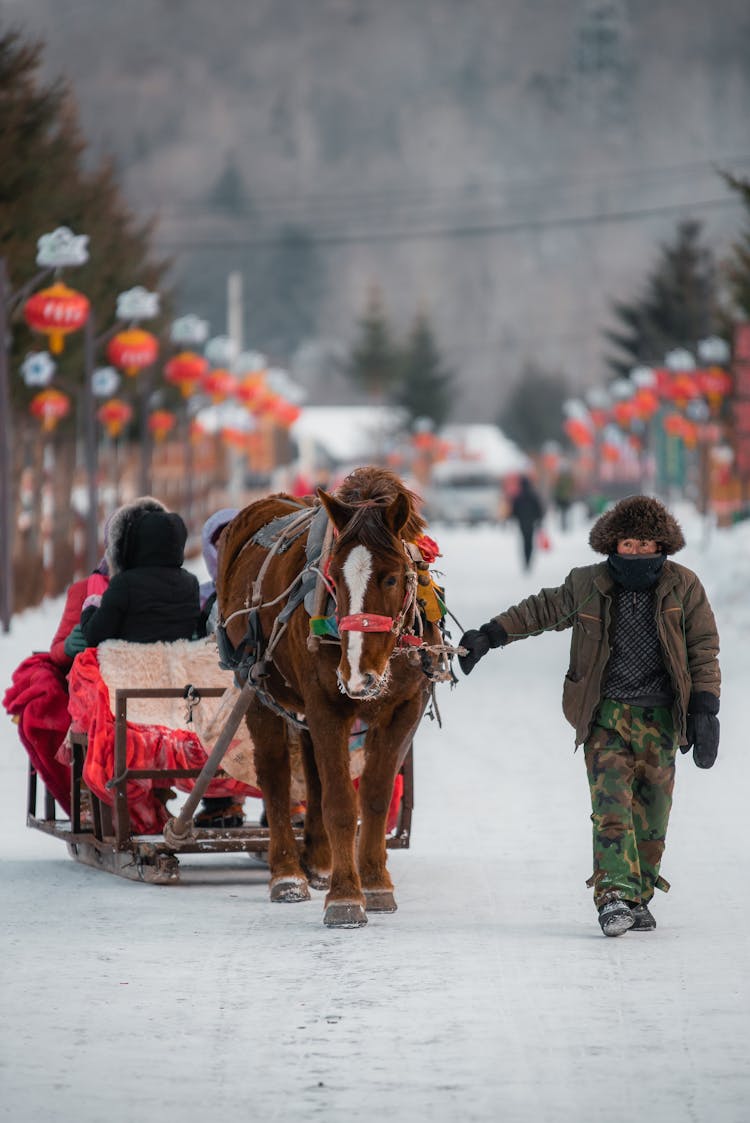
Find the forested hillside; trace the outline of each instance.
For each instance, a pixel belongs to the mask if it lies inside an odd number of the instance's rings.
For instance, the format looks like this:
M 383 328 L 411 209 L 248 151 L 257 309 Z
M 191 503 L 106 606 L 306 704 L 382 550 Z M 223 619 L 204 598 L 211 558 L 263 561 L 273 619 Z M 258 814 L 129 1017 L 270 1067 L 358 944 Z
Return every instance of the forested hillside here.
M 79 101 L 83 126 L 96 152 L 113 151 L 131 206 L 160 216 L 159 244 L 173 255 L 184 308 L 209 316 L 216 330 L 223 329 L 226 274 L 240 269 L 246 282 L 245 341 L 288 364 L 304 343 L 307 358 L 346 351 L 372 284 L 381 286 L 386 312 L 400 332 L 420 310 L 429 313 L 441 348 L 464 386 L 459 408 L 465 419 L 494 413 L 527 360 L 567 374 L 575 384 L 599 378 L 611 300 L 629 297 L 680 219 L 699 218 L 720 255 L 737 231 L 742 211 L 715 169 L 750 174 L 750 13 L 745 0 L 706 5 L 698 0 L 575 0 L 428 0 L 126 0 L 3 0 L 1 20 L 47 39 L 47 73 L 68 75 Z M 304 373 L 321 399 L 337 385 L 326 361 L 308 363 Z

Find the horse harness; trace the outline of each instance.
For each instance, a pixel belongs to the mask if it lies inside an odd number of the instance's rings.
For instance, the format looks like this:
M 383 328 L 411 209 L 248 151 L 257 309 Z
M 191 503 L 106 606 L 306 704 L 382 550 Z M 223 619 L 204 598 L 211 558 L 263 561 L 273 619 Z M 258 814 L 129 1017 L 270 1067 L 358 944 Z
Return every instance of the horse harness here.
M 262 527 L 243 545 L 242 550 L 250 543 L 260 545 L 269 551 L 253 583 L 251 605 L 233 613 L 217 625 L 216 634 L 221 668 L 234 671 L 235 681 L 240 688 L 250 677 L 261 702 L 297 727 L 306 728 L 304 721 L 277 703 L 264 687 L 262 680 L 268 677 L 268 664 L 293 612 L 304 602 L 309 609 L 311 633 L 308 637 L 308 647 L 314 651 L 320 642 L 340 643 L 339 633 L 349 631 L 393 633 L 398 637 L 394 655 L 410 650 L 420 650 L 422 671 L 432 682 L 454 680 L 445 656 L 453 653 L 444 642 L 433 647 L 425 643 L 423 619 L 417 603 L 417 587 L 430 583 L 428 568 L 416 544 L 403 542 L 408 564 L 404 602 L 396 617 L 363 612 L 340 617 L 321 613 L 327 601 L 332 601 L 335 611 L 335 591 L 325 572 L 333 541 L 333 525 L 322 505 L 304 506 L 299 504 L 300 509 L 278 517 Z M 306 565 L 287 588 L 273 600 L 263 602 L 262 583 L 273 557 L 285 551 L 304 533 L 308 534 L 306 546 Z M 286 603 L 276 618 L 266 643 L 260 626 L 260 610 L 277 604 L 286 597 Z M 247 629 L 235 648 L 227 636 L 226 625 L 241 613 L 247 616 Z M 443 657 L 444 668 L 432 667 L 431 653 L 436 647 Z

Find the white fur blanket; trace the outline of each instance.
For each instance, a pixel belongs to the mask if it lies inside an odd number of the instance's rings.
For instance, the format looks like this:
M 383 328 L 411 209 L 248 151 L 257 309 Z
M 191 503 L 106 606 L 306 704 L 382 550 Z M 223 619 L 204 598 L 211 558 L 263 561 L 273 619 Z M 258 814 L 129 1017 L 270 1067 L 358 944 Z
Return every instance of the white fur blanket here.
M 205 697 L 192 709 L 192 723 L 188 723 L 186 701 L 182 698 L 134 698 L 127 701 L 127 721 L 139 724 L 164 726 L 168 728 L 191 730 L 197 734 L 209 755 L 227 719 L 238 694 L 231 672 L 219 668 L 217 646 L 212 637 L 194 641 L 180 640 L 169 643 L 136 644 L 121 640 L 108 640 L 98 646 L 97 655 L 101 675 L 109 690 L 110 708 L 115 713 L 115 690 L 130 688 L 158 689 L 165 688 L 182 688 L 191 683 L 199 694 L 203 688 L 224 688 L 222 697 Z M 258 787 L 252 740 L 243 719 L 220 765 L 227 774 L 254 787 Z M 296 800 L 305 798 L 297 790 Z
M 223 697 L 203 698 L 192 710 L 192 724 L 188 724 L 186 701 L 182 698 L 128 698 L 127 715 L 129 722 L 191 730 L 198 735 L 209 755 L 229 715 L 239 692 L 234 683 L 233 673 L 219 668 L 217 646 L 213 637 L 194 641 L 180 640 L 169 643 L 136 644 L 121 640 L 108 640 L 99 645 L 97 652 L 100 673 L 109 690 L 110 710 L 115 713 L 115 690 L 130 688 L 183 688 L 190 683 L 198 691 L 214 687 L 224 688 Z M 258 788 L 253 742 L 243 719 L 223 758 L 221 767 L 230 777 Z M 294 803 L 305 800 L 305 783 L 298 740 L 293 731 L 288 728 L 292 775 L 290 799 Z M 364 751 L 360 749 L 350 753 L 350 768 L 353 779 L 361 774 L 364 762 Z

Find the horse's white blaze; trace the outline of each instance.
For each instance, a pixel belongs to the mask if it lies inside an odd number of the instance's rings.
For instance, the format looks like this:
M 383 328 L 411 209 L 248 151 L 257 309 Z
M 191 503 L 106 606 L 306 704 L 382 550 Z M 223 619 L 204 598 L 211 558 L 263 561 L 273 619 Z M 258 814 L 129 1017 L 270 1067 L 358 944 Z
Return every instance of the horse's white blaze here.
M 365 595 L 372 572 L 372 558 L 368 549 L 362 545 L 357 545 L 350 552 L 343 567 L 343 576 L 349 592 L 349 615 L 363 612 Z M 360 664 L 363 644 L 363 633 L 355 631 L 347 633 L 347 651 L 350 670 L 350 676 L 346 687 L 355 694 L 363 689 L 364 681 Z

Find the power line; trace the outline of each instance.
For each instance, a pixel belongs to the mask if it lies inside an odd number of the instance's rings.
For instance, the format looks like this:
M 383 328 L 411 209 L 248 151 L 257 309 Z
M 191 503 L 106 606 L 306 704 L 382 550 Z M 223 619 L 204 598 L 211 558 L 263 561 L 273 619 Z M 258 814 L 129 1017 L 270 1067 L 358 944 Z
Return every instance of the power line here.
M 310 244 L 328 245 L 426 241 L 512 234 L 517 232 L 572 228 L 630 221 L 668 214 L 745 206 L 741 199 L 727 198 L 662 205 L 625 211 L 599 212 L 582 215 L 543 219 L 525 219 L 473 225 L 458 225 L 432 228 L 330 233 L 309 232 Z M 283 234 L 250 236 L 245 235 L 168 237 L 157 233 L 154 240 L 157 245 L 167 248 L 191 248 L 234 249 L 238 247 L 253 248 L 270 248 L 283 243 Z
M 301 206 L 330 205 L 338 210 L 343 206 L 363 206 L 416 204 L 422 207 L 439 204 L 443 201 L 455 205 L 464 198 L 475 204 L 491 204 L 492 196 L 507 191 L 536 189 L 550 187 L 579 189 L 583 186 L 597 186 L 606 182 L 631 181 L 634 177 L 641 180 L 641 190 L 649 178 L 673 177 L 683 174 L 695 174 L 702 171 L 717 174 L 723 166 L 741 167 L 750 164 L 750 154 L 711 158 L 676 164 L 614 170 L 607 169 L 543 176 L 508 178 L 479 188 L 467 183 L 459 187 L 429 188 L 420 185 L 376 188 L 370 191 L 338 192 L 334 189 L 318 192 L 276 192 L 272 195 L 253 195 L 251 188 L 248 193 L 249 206 L 263 212 L 279 208 L 287 209 Z M 182 200 L 178 205 L 165 208 L 160 214 L 178 218 L 183 214 L 192 218 L 198 215 L 222 217 L 222 208 L 208 206 L 204 199 Z

